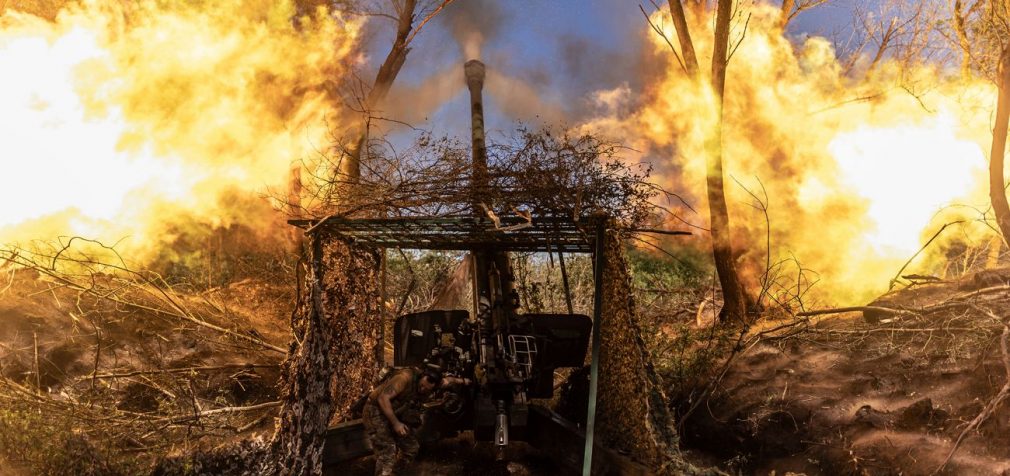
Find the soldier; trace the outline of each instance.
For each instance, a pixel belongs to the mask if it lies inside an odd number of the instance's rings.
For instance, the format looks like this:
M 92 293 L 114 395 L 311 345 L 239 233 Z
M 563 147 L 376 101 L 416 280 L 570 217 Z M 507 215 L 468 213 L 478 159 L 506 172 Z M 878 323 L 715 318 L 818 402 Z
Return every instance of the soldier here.
M 433 369 L 421 370 L 413 367 L 399 370 L 376 387 L 369 395 L 362 412 L 362 419 L 367 435 L 376 456 L 375 474 L 385 476 L 395 474 L 395 469 L 409 464 L 418 453 L 419 443 L 411 427 L 416 428 L 421 425 L 421 400 L 432 392 L 437 386 L 444 387 L 460 384 L 469 385 L 469 380 L 451 377 L 442 377 L 441 373 Z

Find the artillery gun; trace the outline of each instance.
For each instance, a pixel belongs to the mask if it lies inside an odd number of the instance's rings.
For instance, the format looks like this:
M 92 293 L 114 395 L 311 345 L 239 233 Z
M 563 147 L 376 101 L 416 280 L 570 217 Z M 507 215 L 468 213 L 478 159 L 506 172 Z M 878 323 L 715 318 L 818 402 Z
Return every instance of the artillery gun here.
M 560 367 L 582 367 L 593 322 L 588 316 L 572 314 L 519 314 L 519 297 L 514 286 L 515 278 L 507 252 L 500 247 L 489 245 L 470 249 L 473 259 L 473 293 L 477 315 L 471 317 L 467 311 L 431 312 L 399 316 L 394 329 L 394 366 L 434 365 L 451 374 L 470 377 L 478 386 L 461 394 L 449 394 L 444 405 L 429 414 L 427 425 L 439 435 L 472 428 L 477 441 L 491 441 L 502 455 L 511 438 L 525 439 L 528 425 L 528 406 L 531 398 L 549 398 L 553 397 L 554 371 Z M 473 194 L 475 198 L 473 213 L 477 220 L 483 216 L 482 189 L 487 187 L 487 163 L 483 124 L 482 89 L 485 65 L 473 59 L 465 65 L 472 114 Z
M 560 462 L 587 475 L 591 465 L 594 473 L 647 474 L 645 470 L 623 457 L 592 443 L 599 341 L 600 308 L 605 217 L 560 217 L 556 216 L 498 217 L 490 213 L 481 199 L 489 188 L 482 97 L 485 66 L 475 59 L 465 64 L 472 116 L 472 143 L 471 216 L 441 217 L 357 218 L 330 217 L 319 221 L 292 220 L 292 224 L 316 230 L 322 229 L 362 247 L 468 251 L 471 257 L 473 310 L 438 310 L 401 315 L 395 321 L 393 333 L 393 367 L 433 365 L 450 375 L 468 378 L 476 384 L 446 392 L 438 406 L 428 410 L 420 435 L 422 441 L 452 436 L 464 431 L 472 431 L 475 440 L 492 443 L 501 458 L 512 440 L 523 440 L 542 450 L 550 451 Z M 596 288 L 593 318 L 571 312 L 564 314 L 521 314 L 509 252 L 516 251 L 556 253 L 593 253 Z M 555 369 L 584 366 L 591 336 L 593 346 L 589 409 L 586 429 L 582 429 L 530 399 L 553 397 Z M 323 464 L 328 466 L 371 453 L 360 420 L 354 420 L 332 427 L 327 435 Z

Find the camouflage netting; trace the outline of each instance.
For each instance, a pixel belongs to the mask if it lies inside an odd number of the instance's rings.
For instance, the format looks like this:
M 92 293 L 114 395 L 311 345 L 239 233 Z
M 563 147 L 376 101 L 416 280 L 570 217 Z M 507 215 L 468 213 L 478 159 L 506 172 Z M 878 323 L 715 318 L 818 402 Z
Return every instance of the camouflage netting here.
M 377 357 L 382 345 L 379 287 L 379 255 L 376 251 L 357 248 L 330 236 L 316 234 L 311 237 L 308 271 L 299 293 L 299 300 L 292 318 L 294 337 L 287 360 L 282 367 L 281 393 L 283 404 L 279 426 L 273 443 L 283 474 L 320 474 L 324 434 L 333 416 L 346 414 L 355 399 L 368 390 L 378 369 Z
M 272 459 L 263 457 L 269 453 L 268 444 L 258 439 L 240 441 L 230 445 L 209 450 L 198 450 L 187 454 L 169 457 L 161 460 L 151 473 L 151 476 L 236 476 L 277 474 L 279 470 Z
M 620 238 L 617 233 L 607 233 L 605 249 L 600 365 L 595 429 L 598 440 L 605 446 L 628 455 L 651 468 L 656 468 L 658 474 L 707 474 L 710 472 L 694 468 L 683 460 L 679 447 L 679 439 L 660 379 L 652 364 L 637 322 L 630 274 Z
M 291 323 L 294 338 L 284 363 L 279 385 L 282 403 L 278 426 L 272 442 L 268 445 L 255 441 L 246 441 L 210 452 L 200 452 L 163 461 L 154 473 L 162 475 L 244 475 L 258 474 L 297 475 L 322 474 L 322 453 L 325 433 L 333 419 L 345 416 L 356 399 L 370 388 L 380 361 L 377 357 L 382 349 L 382 326 L 379 291 L 379 254 L 374 250 L 358 248 L 332 236 L 319 233 L 309 237 L 307 274 L 300 284 L 298 299 Z

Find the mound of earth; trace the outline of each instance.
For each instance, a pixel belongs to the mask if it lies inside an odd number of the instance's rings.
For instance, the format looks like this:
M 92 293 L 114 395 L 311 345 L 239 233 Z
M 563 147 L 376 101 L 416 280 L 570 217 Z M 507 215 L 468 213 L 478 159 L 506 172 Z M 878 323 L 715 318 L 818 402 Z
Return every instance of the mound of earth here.
M 85 280 L 26 269 L 6 273 L 0 287 L 0 401 L 5 420 L 0 421 L 0 467 L 5 453 L 27 445 L 47 445 L 48 434 L 80 433 L 81 438 L 110 449 L 109 455 L 126 458 L 159 457 L 173 441 L 178 451 L 244 438 L 252 433 L 269 434 L 273 428 L 273 406 L 257 407 L 278 400 L 276 386 L 289 332 L 288 323 L 293 293 L 292 285 L 249 280 L 202 292 L 94 273 Z M 32 401 L 27 392 L 39 392 L 48 406 L 41 426 L 26 423 L 29 432 L 16 430 Z M 215 414 L 214 409 L 249 407 L 249 411 Z M 196 413 L 211 412 L 213 425 Z M 53 448 L 41 450 L 62 454 L 55 442 Z
M 94 403 L 127 415 L 171 416 L 226 407 L 252 407 L 277 400 L 278 365 L 284 355 L 172 315 L 179 311 L 166 301 L 108 276 L 95 276 L 98 293 L 118 290 L 102 297 L 31 270 L 18 270 L 0 285 L 0 373 L 9 383 L 37 389 L 54 400 L 70 405 L 75 401 Z M 180 308 L 216 327 L 255 338 L 278 347 L 285 347 L 290 335 L 289 323 L 295 288 L 290 284 L 248 279 L 227 286 L 198 292 L 183 288 L 167 289 Z M 428 445 L 412 469 L 412 474 L 568 474 L 548 455 L 520 443 L 510 449 L 510 462 L 496 462 L 489 445 L 476 443 L 468 435 Z M 234 415 L 234 421 L 215 422 L 204 436 L 199 434 L 202 424 L 192 431 L 200 437 L 167 434 L 161 422 L 154 427 L 153 443 L 185 442 L 168 451 L 152 445 L 152 450 L 133 448 L 131 441 L 113 440 L 119 451 L 148 455 L 159 469 L 185 466 L 188 456 L 220 451 L 227 455 L 235 442 L 246 441 L 251 437 L 269 438 L 274 428 L 274 407 Z M 368 456 L 330 470 L 332 474 L 373 474 L 374 458 Z M 0 474 L 33 474 L 31 467 L 9 463 L 0 452 Z M 115 428 L 146 445 L 141 435 L 152 429 L 140 426 Z M 88 431 L 81 440 L 102 440 L 101 429 L 92 434 Z M 0 420 L 0 450 L 4 449 L 3 431 L 8 431 Z
M 1010 288 L 1005 280 L 982 277 L 953 282 L 936 282 L 889 294 L 874 302 L 868 316 L 853 312 L 822 316 L 763 336 L 734 360 L 711 399 L 683 423 L 683 444 L 718 458 L 714 463 L 745 474 L 813 474 L 932 475 L 948 457 L 959 435 L 1006 382 L 1009 370 L 1004 365 L 1000 344 L 1003 322 L 1010 313 Z M 970 432 L 939 475 L 1010 475 L 1010 406 L 1004 403 L 978 428 Z
M 278 363 L 284 354 L 249 348 L 249 344 L 212 329 L 178 317 L 179 309 L 208 324 L 240 334 L 248 335 L 280 347 L 287 342 L 289 308 L 293 293 L 289 286 L 280 286 L 248 280 L 198 294 L 176 291 L 170 296 L 176 305 L 154 298 L 144 290 L 120 291 L 105 298 L 78 289 L 29 270 L 21 270 L 11 276 L 0 303 L 0 374 L 14 381 L 40 385 L 41 390 L 55 393 L 93 375 L 145 372 L 190 367 L 207 367 L 248 364 L 269 365 Z M 98 294 L 125 285 L 110 282 L 96 285 Z M 123 377 L 116 382 L 129 389 L 134 379 Z

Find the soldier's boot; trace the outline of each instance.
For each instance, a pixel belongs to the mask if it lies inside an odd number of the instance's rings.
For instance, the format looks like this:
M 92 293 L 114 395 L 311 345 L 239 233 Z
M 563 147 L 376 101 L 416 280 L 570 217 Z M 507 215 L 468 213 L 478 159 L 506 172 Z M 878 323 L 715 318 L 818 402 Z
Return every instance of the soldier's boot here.
M 399 473 L 398 467 L 398 458 L 396 457 L 395 450 L 387 453 L 376 453 L 375 470 L 375 476 L 392 476 Z
M 397 445 L 399 452 L 396 459 L 395 467 L 395 474 L 399 475 L 404 474 L 413 474 L 407 470 L 409 469 L 419 453 L 420 446 L 419 442 L 413 432 L 407 436 L 399 438 Z
M 396 458 L 384 458 L 380 456 L 377 456 L 375 466 L 375 476 L 393 476 L 400 473 Z

